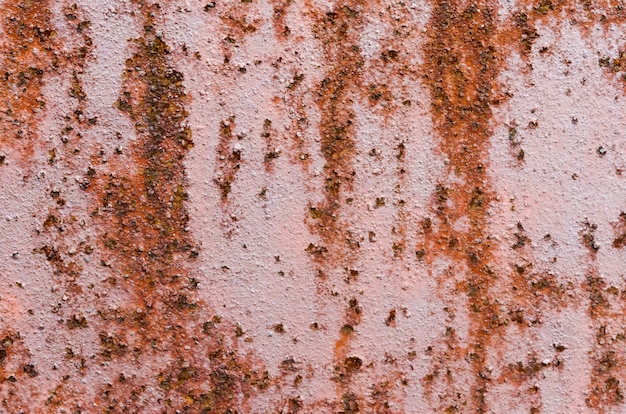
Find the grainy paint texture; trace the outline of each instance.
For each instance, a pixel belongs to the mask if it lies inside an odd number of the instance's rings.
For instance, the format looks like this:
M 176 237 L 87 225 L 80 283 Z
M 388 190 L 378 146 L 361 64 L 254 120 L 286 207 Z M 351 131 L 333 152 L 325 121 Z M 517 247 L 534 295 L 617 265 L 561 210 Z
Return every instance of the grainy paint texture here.
M 626 5 L 613 0 L 465 1 L 178 0 L 68 1 L 1 0 L 0 11 L 0 413 L 626 413 L 626 180 Z

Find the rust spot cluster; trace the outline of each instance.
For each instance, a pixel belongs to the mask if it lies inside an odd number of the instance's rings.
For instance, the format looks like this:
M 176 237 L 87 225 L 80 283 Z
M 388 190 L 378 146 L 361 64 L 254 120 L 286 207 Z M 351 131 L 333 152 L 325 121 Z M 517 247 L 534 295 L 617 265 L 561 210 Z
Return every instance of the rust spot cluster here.
M 0 405 L 1 409 L 17 412 L 28 405 L 28 398 L 20 393 L 13 385 L 18 382 L 31 384 L 30 387 L 34 386 L 32 380 L 39 375 L 37 369 L 32 363 L 30 354 L 23 343 L 23 339 L 19 333 L 10 329 L 3 329 L 0 333 Z
M 0 112 L 0 142 L 22 149 L 26 154 L 30 155 L 36 134 L 36 121 L 46 105 L 41 92 L 44 74 L 57 71 L 62 63 L 56 51 L 58 44 L 57 34 L 50 21 L 51 15 L 48 1 L 41 2 L 27 0 L 15 2 L 5 2 L 0 11 L 2 18 L 2 27 L 8 43 L 2 48 L 2 81 L 0 85 L 0 93 L 3 97 Z
M 582 223 L 580 234 L 581 242 L 587 249 L 590 263 L 587 272 L 587 276 L 583 288 L 588 296 L 588 314 L 592 321 L 593 331 L 595 336 L 592 350 L 589 354 L 592 364 L 592 370 L 590 374 L 590 390 L 586 400 L 588 406 L 599 412 L 605 412 L 608 407 L 620 405 L 624 402 L 624 392 L 623 383 L 626 379 L 624 375 L 625 356 L 623 350 L 623 344 L 626 339 L 625 333 L 621 331 L 623 316 L 625 309 L 626 290 L 617 286 L 609 285 L 599 273 L 597 261 L 597 255 L 600 248 L 595 235 L 598 226 L 586 219 Z M 614 242 L 612 248 L 619 248 Z M 614 325 L 617 320 L 618 326 Z

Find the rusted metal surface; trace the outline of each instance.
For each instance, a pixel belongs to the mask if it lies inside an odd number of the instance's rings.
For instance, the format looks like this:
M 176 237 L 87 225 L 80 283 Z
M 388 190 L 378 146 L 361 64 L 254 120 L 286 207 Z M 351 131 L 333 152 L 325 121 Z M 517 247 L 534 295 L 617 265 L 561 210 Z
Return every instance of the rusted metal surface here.
M 7 0 L 0 2 L 1 111 L 0 116 L 0 413 L 501 413 L 625 413 L 626 212 L 625 4 L 614 1 L 340 1 L 286 0 L 160 1 L 55 1 Z

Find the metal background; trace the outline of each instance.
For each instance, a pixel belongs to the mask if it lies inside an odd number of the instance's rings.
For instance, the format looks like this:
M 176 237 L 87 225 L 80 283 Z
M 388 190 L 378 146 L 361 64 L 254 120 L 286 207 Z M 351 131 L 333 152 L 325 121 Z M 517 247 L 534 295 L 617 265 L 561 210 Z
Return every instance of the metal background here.
M 401 1 L 227 0 L 207 1 L 4 0 L 0 9 L 0 413 L 623 413 L 626 354 L 624 265 L 626 240 L 625 4 L 614 0 L 466 1 Z

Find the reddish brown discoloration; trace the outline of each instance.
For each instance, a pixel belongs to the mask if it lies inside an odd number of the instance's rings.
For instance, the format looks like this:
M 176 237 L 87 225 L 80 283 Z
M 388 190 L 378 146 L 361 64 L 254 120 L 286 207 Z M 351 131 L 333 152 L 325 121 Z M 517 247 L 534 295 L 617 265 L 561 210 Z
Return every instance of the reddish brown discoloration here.
M 332 64 L 332 68 L 320 85 L 319 94 L 319 105 L 321 113 L 320 128 L 321 150 L 326 162 L 324 167 L 325 187 L 325 203 L 315 207 L 314 222 L 314 230 L 326 244 L 334 245 L 331 255 L 340 254 L 345 248 L 346 233 L 341 224 L 340 210 L 350 189 L 354 174 L 351 160 L 354 154 L 355 116 L 352 103 L 356 98 L 355 91 L 360 85 L 364 61 L 359 49 L 357 28 L 359 24 L 359 17 L 363 12 L 357 11 L 354 5 L 344 5 L 319 17 L 317 23 L 325 54 Z
M 92 41 L 89 35 L 90 22 L 81 19 L 76 4 L 63 8 L 68 27 L 76 30 L 79 35 L 71 39 L 61 39 L 51 22 L 52 15 L 50 1 L 38 1 L 24 0 L 4 2 L 2 9 L 2 27 L 6 36 L 1 52 L 3 81 L 0 87 L 0 93 L 3 97 L 0 120 L 0 141 L 8 148 L 15 148 L 20 157 L 32 157 L 38 133 L 37 126 L 46 107 L 43 93 L 44 79 L 54 74 L 58 75 L 65 71 L 70 70 L 72 74 L 72 87 L 69 92 L 70 97 L 84 101 L 85 96 L 81 86 L 79 75 L 90 52 Z M 67 53 L 62 53 L 59 46 L 63 43 L 72 45 L 78 39 L 78 44 Z M 57 159 L 55 147 L 49 149 L 51 164 Z
M 302 135 L 309 125 L 306 108 L 302 94 L 302 84 L 305 78 L 305 74 L 296 72 L 293 76 L 292 80 L 287 87 L 284 100 L 293 111 L 290 115 L 291 120 L 290 125 L 290 131 L 289 135 L 292 142 L 291 151 L 294 155 L 292 162 L 301 164 L 304 170 L 308 171 L 310 160 L 310 151 Z
M 314 28 L 330 66 L 319 86 L 317 103 L 321 114 L 319 130 L 321 152 L 325 162 L 323 171 L 324 183 L 324 201 L 309 208 L 311 231 L 320 237 L 320 245 L 311 244 L 307 250 L 318 265 L 320 278 L 325 280 L 328 274 L 342 273 L 345 286 L 342 290 L 347 302 L 344 319 L 334 349 L 334 367 L 337 399 L 335 411 L 345 413 L 366 412 L 372 408 L 381 412 L 392 412 L 389 406 L 393 387 L 389 381 L 370 385 L 375 388 L 371 395 L 360 395 L 359 386 L 353 386 L 356 377 L 366 370 L 360 357 L 351 353 L 351 340 L 363 318 L 363 311 L 355 294 L 359 281 L 359 272 L 353 265 L 358 255 L 360 241 L 348 230 L 349 220 L 344 213 L 344 205 L 352 203 L 351 193 L 355 176 L 353 161 L 356 151 L 355 141 L 357 129 L 354 106 L 356 102 L 371 106 L 374 110 L 391 111 L 393 106 L 393 96 L 386 84 L 363 84 L 363 77 L 366 70 L 366 59 L 362 56 L 359 33 L 372 9 L 352 2 L 345 2 L 336 6 L 330 11 L 314 11 Z M 397 230 L 398 239 L 392 250 L 395 256 L 401 256 L 404 250 L 403 229 Z M 384 198 L 379 198 L 377 206 L 385 205 Z M 293 77 L 299 83 L 301 78 Z
M 270 119 L 265 119 L 263 123 L 263 128 L 261 136 L 265 142 L 264 157 L 263 161 L 264 163 L 266 172 L 272 172 L 274 160 L 281 156 L 281 150 L 279 145 L 274 135 L 276 135 L 276 131 L 272 127 L 272 123 Z
M 215 412 L 350 413 L 551 411 L 620 411 L 623 397 L 623 289 L 620 270 L 626 228 L 619 203 L 620 177 L 610 175 L 623 149 L 609 128 L 624 126 L 611 112 L 623 97 L 612 90 L 624 71 L 623 53 L 606 44 L 623 29 L 623 13 L 614 2 L 528 1 L 509 3 L 450 1 L 384 3 L 227 0 L 202 4 L 190 2 L 121 3 L 101 11 L 88 1 L 94 34 L 78 8 L 56 4 L 37 25 L 57 25 L 64 44 L 56 67 L 47 51 L 37 52 L 48 69 L 41 77 L 24 80 L 26 105 L 17 127 L 33 133 L 20 140 L 1 136 L 7 152 L 3 173 L 2 225 L 0 321 L 18 345 L 4 356 L 0 343 L 0 377 L 11 371 L 18 381 L 3 380 L 1 411 L 82 412 Z M 561 92 L 585 94 L 570 77 L 581 75 L 594 85 L 592 102 L 612 126 L 589 127 L 590 117 L 575 112 L 577 127 L 569 130 L 577 105 L 555 109 Z M 32 151 L 35 155 L 20 189 L 23 164 L 13 162 L 12 154 Z M 3 9 L 33 17 L 26 1 L 6 1 Z M 216 217 L 238 222 L 227 235 L 210 221 Z M 179 51 L 198 50 L 191 67 L 178 63 Z M 2 50 L 10 51 L 27 40 L 6 38 Z M 35 109 L 46 93 L 46 117 Z M 122 72 L 123 89 L 108 88 Z M 557 99 L 536 99 L 543 87 Z M 439 138 L 434 155 L 429 144 L 433 131 Z M 36 58 L 32 47 L 20 70 Z M 42 304 L 24 305 L 37 294 Z M 13 274 L 28 274 L 14 283 Z M 424 16 L 432 19 L 423 32 Z
M 72 41 L 77 44 L 66 57 L 64 69 L 71 69 L 71 85 L 67 93 L 75 105 L 75 109 L 63 117 L 64 124 L 60 141 L 62 146 L 48 149 L 48 164 L 53 166 L 59 163 L 73 167 L 79 168 L 72 158 L 81 151 L 75 146 L 82 138 L 82 134 L 89 128 L 97 123 L 97 118 L 87 118 L 84 113 L 85 109 L 85 102 L 87 97 L 83 89 L 80 76 L 92 51 L 92 40 L 90 36 L 90 21 L 84 20 L 82 12 L 75 4 L 64 8 L 63 12 L 67 24 L 72 30 Z M 78 233 L 81 224 L 73 213 L 66 208 L 66 201 L 58 186 L 53 186 L 47 195 L 54 201 L 43 223 L 43 233 L 39 235 L 45 244 L 32 252 L 44 254 L 54 271 L 55 275 L 66 291 L 77 292 L 81 289 L 77 283 L 82 273 L 83 269 L 68 251 L 66 236 Z M 80 181 L 79 186 L 83 191 L 88 188 L 95 171 L 90 165 L 84 177 Z M 78 245 L 78 251 L 90 255 L 93 248 L 82 240 Z
M 620 51 L 617 57 L 613 58 L 609 57 L 604 57 L 599 59 L 599 65 L 607 70 L 611 73 L 615 75 L 626 70 L 626 57 L 623 51 Z M 621 80 L 626 80 L 623 75 Z
M 287 38 L 291 35 L 291 29 L 287 26 L 286 21 L 286 16 L 288 12 L 291 5 L 293 4 L 294 0 L 272 0 L 273 8 L 273 27 L 279 40 Z
M 24 1 L 5 2 L 0 12 L 6 42 L 1 49 L 2 69 L 2 81 L 0 85 L 0 93 L 3 97 L 0 110 L 0 142 L 4 145 L 19 148 L 24 156 L 32 155 L 33 142 L 36 138 L 37 132 L 36 127 L 41 111 L 46 108 L 41 91 L 45 74 L 57 71 L 61 64 L 59 56 L 55 52 L 57 45 L 56 33 L 50 22 L 51 15 L 49 1 L 42 1 L 22 0 Z
M 538 34 L 531 24 L 548 13 L 560 10 L 561 4 L 543 3 L 530 11 L 513 13 L 511 23 L 500 27 L 493 4 L 486 2 L 465 3 L 454 1 L 443 1 L 434 3 L 429 33 L 429 40 L 424 49 L 426 60 L 424 78 L 430 90 L 433 121 L 441 139 L 440 148 L 449 164 L 448 175 L 434 192 L 436 219 L 426 218 L 423 225 L 426 243 L 425 249 L 418 245 L 418 256 L 424 256 L 431 266 L 445 255 L 455 264 L 450 268 L 451 283 L 440 279 L 439 284 L 452 283 L 454 295 L 463 292 L 466 297 L 470 322 L 467 345 L 460 345 L 454 328 L 448 326 L 444 340 L 447 348 L 439 357 L 434 370 L 423 380 L 432 399 L 436 380 L 446 391 L 439 395 L 439 407 L 450 412 L 469 410 L 483 413 L 489 409 L 487 394 L 492 383 L 491 367 L 487 366 L 487 357 L 497 349 L 510 324 L 514 323 L 521 328 L 541 323 L 540 308 L 543 304 L 563 306 L 567 303 L 566 292 L 570 287 L 558 281 L 555 276 L 532 270 L 532 257 L 524 246 L 529 240 L 519 222 L 512 249 L 517 250 L 520 261 L 503 281 L 498 273 L 499 264 L 494 254 L 498 246 L 489 235 L 488 209 L 494 200 L 488 173 L 488 153 L 491 130 L 492 106 L 500 103 L 503 99 L 497 79 L 510 48 L 517 47 L 522 57 L 527 57 Z M 530 381 L 535 371 L 512 369 L 519 361 L 502 370 L 501 381 L 511 382 Z M 516 130 L 511 128 L 509 137 L 518 162 L 524 161 L 524 153 L 516 140 Z M 539 412 L 541 405 L 539 388 L 530 390 L 531 411 Z M 469 386 L 456 378 L 464 369 L 462 360 L 467 362 L 473 383 Z M 451 324 L 455 317 L 453 309 L 448 309 Z
M 222 49 L 224 53 L 224 64 L 229 63 L 232 57 L 233 49 L 239 45 L 250 35 L 256 32 L 261 22 L 259 18 L 253 17 L 253 11 L 255 7 L 252 0 L 234 0 L 229 3 L 219 3 L 219 12 L 222 23 L 227 28 L 226 35 L 222 40 Z
M 365 12 L 359 5 L 348 2 L 337 6 L 331 11 L 325 13 L 320 11 L 316 16 L 316 31 L 321 40 L 325 56 L 331 62 L 331 68 L 322 81 L 318 91 L 318 104 L 321 114 L 319 130 L 322 154 L 325 160 L 324 171 L 324 202 L 310 209 L 312 231 L 320 237 L 323 246 L 316 246 L 319 253 L 313 257 L 320 265 L 322 274 L 330 270 L 325 268 L 327 263 L 332 263 L 338 260 L 343 264 L 347 284 L 357 282 L 358 271 L 351 268 L 351 258 L 359 247 L 358 242 L 354 242 L 345 227 L 345 219 L 341 213 L 343 204 L 349 201 L 349 194 L 355 174 L 352 163 L 355 150 L 356 117 L 352 105 L 357 96 L 356 92 L 361 86 L 364 61 L 360 51 L 358 29 L 362 22 L 362 17 Z M 351 379 L 359 370 L 346 367 L 346 361 L 352 361 L 349 356 L 350 348 L 349 343 L 356 327 L 360 323 L 362 311 L 356 298 L 350 298 L 346 312 L 345 323 L 341 328 L 334 350 L 336 378 L 336 389 L 340 413 L 357 413 L 363 405 L 362 399 L 351 390 Z
M 502 377 L 499 381 L 511 383 L 519 389 L 521 396 L 530 407 L 529 412 L 533 414 L 541 412 L 542 406 L 540 388 L 536 385 L 532 385 L 531 381 L 536 380 L 541 376 L 541 371 L 551 366 L 553 364 L 540 362 L 536 357 L 531 355 L 527 361 L 520 361 L 508 365 L 503 371 Z
M 0 334 L 0 408 L 9 412 L 18 412 L 28 406 L 28 401 L 37 395 L 36 387 L 33 384 L 34 380 L 39 374 L 36 366 L 33 365 L 28 351 L 24 346 L 22 339 L 19 333 L 8 329 L 3 329 Z M 27 390 L 27 394 L 23 392 Z

